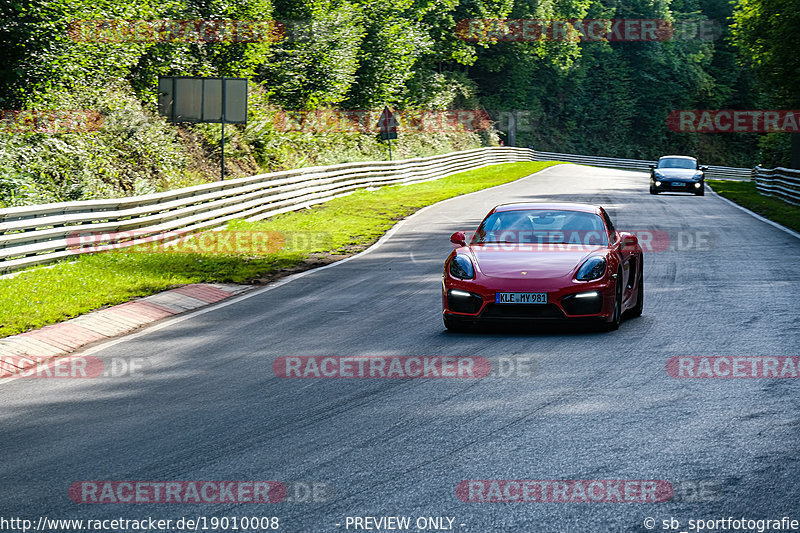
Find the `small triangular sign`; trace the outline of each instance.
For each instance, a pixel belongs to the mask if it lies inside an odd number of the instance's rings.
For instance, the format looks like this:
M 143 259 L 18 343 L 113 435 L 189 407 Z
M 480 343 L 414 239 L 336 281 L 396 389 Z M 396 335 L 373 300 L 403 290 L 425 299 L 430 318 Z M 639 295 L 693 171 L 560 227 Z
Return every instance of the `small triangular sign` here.
M 387 106 L 385 106 L 377 124 L 380 131 L 381 138 L 384 140 L 397 138 L 397 129 L 398 123 L 394 116 Z

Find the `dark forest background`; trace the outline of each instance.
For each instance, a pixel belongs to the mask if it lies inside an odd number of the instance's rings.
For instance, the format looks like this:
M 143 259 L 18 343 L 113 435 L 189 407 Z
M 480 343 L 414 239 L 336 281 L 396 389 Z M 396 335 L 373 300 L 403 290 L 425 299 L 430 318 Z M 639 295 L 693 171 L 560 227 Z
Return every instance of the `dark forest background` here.
M 217 124 L 170 125 L 156 114 L 156 82 L 159 75 L 249 77 L 250 123 L 226 128 L 228 175 L 236 176 L 309 165 L 386 158 L 386 147 L 373 132 L 281 131 L 273 119 L 284 110 L 392 109 L 488 109 L 502 131 L 505 116 L 513 112 L 526 118 L 518 127 L 515 144 L 550 151 L 646 159 L 669 153 L 696 155 L 706 164 L 749 167 L 789 165 L 789 134 L 715 134 L 675 133 L 666 127 L 667 114 L 679 109 L 800 109 L 800 31 L 800 0 L 391 0 L 136 0 L 0 0 L 0 109 L 93 109 L 103 115 L 103 126 L 93 133 L 27 133 L 6 122 L 0 130 L 0 206 L 147 193 L 214 180 L 218 177 L 220 129 Z M 459 38 L 458 21 L 475 18 L 566 19 L 657 19 L 669 21 L 677 31 L 672 39 L 657 42 L 499 41 L 488 38 L 474 42 Z M 218 19 L 283 21 L 286 34 L 276 42 L 238 43 L 136 42 L 87 42 L 69 37 L 70 22 L 94 20 Z M 402 132 L 394 147 L 397 158 L 424 155 L 495 144 L 506 139 L 502 132 Z

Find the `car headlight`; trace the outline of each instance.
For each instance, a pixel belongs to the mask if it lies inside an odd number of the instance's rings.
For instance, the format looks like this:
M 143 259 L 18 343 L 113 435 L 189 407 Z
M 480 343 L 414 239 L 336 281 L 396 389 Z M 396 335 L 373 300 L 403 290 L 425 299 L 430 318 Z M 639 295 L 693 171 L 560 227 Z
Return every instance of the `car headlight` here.
M 449 270 L 451 276 L 461 279 L 472 279 L 474 276 L 474 268 L 470 259 L 464 255 L 458 254 L 450 261 Z
M 657 186 L 661 186 L 661 181 L 655 181 L 655 185 Z
M 701 184 L 699 182 L 694 184 L 695 188 L 700 188 Z
M 604 257 L 600 256 L 593 256 L 585 261 L 576 274 L 576 279 L 580 281 L 588 281 L 601 278 L 605 274 L 606 268 L 606 261 Z

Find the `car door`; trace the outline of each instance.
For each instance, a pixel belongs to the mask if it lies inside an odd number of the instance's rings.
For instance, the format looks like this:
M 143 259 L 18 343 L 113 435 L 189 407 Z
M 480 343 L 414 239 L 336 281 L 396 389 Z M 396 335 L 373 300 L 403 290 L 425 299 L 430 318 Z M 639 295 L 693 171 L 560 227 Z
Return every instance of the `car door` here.
M 622 271 L 622 279 L 617 282 L 623 283 L 623 302 L 632 296 L 635 280 L 635 275 L 636 269 L 634 251 L 623 246 L 620 234 L 614 227 L 607 213 L 603 209 L 602 214 L 606 224 L 612 249 L 620 258 L 620 264 Z

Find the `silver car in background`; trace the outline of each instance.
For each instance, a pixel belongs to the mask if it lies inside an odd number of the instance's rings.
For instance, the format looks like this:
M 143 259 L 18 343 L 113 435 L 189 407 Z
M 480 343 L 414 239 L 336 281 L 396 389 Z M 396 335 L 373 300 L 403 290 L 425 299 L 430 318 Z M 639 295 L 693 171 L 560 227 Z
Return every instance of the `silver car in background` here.
M 709 167 L 700 166 L 695 158 L 687 156 L 670 155 L 661 157 L 656 165 L 650 165 L 651 172 L 650 177 L 650 194 L 656 194 L 667 191 L 690 193 L 700 196 L 704 196 L 704 186 L 705 172 Z

